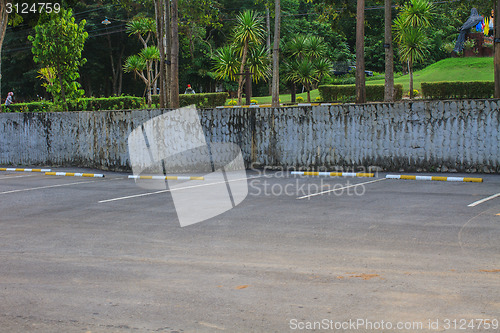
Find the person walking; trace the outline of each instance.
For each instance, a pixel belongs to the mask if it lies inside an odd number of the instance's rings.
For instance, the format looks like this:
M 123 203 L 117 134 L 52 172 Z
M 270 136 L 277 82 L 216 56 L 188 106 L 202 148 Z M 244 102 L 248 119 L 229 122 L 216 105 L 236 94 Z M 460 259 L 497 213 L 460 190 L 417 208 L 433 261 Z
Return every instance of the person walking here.
M 13 102 L 13 92 L 9 92 L 7 97 L 5 101 L 5 106 L 8 108 Z

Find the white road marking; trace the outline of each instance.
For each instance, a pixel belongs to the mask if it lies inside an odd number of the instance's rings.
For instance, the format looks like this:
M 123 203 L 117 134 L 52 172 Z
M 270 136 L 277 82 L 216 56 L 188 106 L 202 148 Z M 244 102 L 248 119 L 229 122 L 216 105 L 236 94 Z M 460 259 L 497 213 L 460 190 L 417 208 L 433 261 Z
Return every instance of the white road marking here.
M 20 175 L 10 176 L 6 176 L 0 177 L 0 179 L 7 179 L 16 178 L 31 177 L 35 175 L 30 174 L 28 175 Z
M 333 189 L 307 195 L 300 197 L 297 198 L 297 200 L 299 200 L 312 197 L 315 196 L 321 195 L 326 193 L 338 191 L 343 190 L 345 189 L 359 186 L 386 180 L 386 178 L 381 178 L 383 179 L 379 179 L 361 183 L 351 185 Z
M 0 192 L 0 194 L 6 194 L 22 192 L 43 189 L 59 187 L 74 185 L 79 184 L 90 183 L 97 182 L 95 181 L 85 181 L 81 182 L 69 183 L 64 184 L 52 185 L 38 187 L 32 188 L 23 189 Z
M 478 205 L 495 198 L 500 196 L 500 193 L 498 193 L 493 195 L 492 195 L 486 198 L 479 200 L 468 205 L 468 207 L 473 207 Z
M 141 197 L 158 194 L 186 189 L 208 186 L 226 183 L 226 182 L 227 181 L 222 181 L 220 182 L 202 184 L 173 189 L 168 189 L 145 193 L 127 196 L 109 199 L 99 201 L 98 203 L 104 203 L 116 201 L 129 199 Z M 262 176 L 248 177 L 231 180 L 228 180 L 227 182 L 230 182 L 246 180 L 264 177 L 267 175 L 260 175 Z

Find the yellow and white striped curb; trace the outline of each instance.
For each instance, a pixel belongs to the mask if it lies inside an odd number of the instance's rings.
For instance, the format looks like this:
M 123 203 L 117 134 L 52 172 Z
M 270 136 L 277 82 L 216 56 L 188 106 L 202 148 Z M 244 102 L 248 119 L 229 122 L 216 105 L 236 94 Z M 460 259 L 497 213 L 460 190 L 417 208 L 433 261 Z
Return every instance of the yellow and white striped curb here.
M 386 179 L 393 179 L 414 180 L 418 180 L 437 181 L 441 181 L 462 182 L 483 182 L 483 178 L 478 178 L 456 177 L 452 177 L 430 176 L 426 176 L 404 175 L 386 175 Z
M 26 172 L 49 172 L 52 170 L 50 169 L 36 169 L 18 168 L 0 168 L 0 171 L 9 171 Z
M 186 176 L 143 176 L 129 175 L 128 178 L 131 179 L 139 179 L 158 180 L 204 180 L 204 177 Z
M 315 176 L 323 176 L 342 177 L 374 177 L 374 173 L 360 173 L 340 172 L 308 172 L 292 171 L 291 174 L 294 175 Z
M 45 175 L 58 176 L 66 176 L 85 177 L 99 178 L 103 178 L 106 177 L 102 174 L 84 173 L 78 173 L 60 172 L 46 172 Z

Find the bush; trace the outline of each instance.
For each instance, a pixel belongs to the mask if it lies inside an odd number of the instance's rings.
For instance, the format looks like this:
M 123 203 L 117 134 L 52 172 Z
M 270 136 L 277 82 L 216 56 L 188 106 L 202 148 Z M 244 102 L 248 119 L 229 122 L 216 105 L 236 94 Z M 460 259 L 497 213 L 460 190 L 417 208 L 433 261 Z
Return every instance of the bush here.
M 186 94 L 179 94 L 179 101 L 180 107 L 188 106 L 194 104 L 200 108 L 212 108 L 218 106 L 224 106 L 229 95 L 227 92 L 221 92 L 219 93 L 208 93 Z M 153 103 L 159 105 L 159 95 L 152 95 Z
M 136 109 L 140 109 L 144 107 L 145 103 L 143 97 L 127 96 L 117 96 L 119 97 L 97 98 L 82 98 L 75 101 L 68 101 L 68 111 L 90 111 L 119 110 Z
M 7 107 L 4 105 L 2 105 L 2 111 L 5 112 L 50 112 L 54 110 L 54 103 L 45 101 L 43 102 L 20 103 L 14 103 Z
M 76 100 L 67 100 L 68 107 L 68 111 L 88 111 L 111 110 L 139 109 L 144 107 L 144 99 L 140 97 L 126 96 L 119 96 L 121 97 L 98 98 L 83 98 Z M 2 109 L 5 112 L 53 112 L 62 111 L 61 107 L 49 101 L 41 101 L 43 102 L 19 103 L 12 104 L 8 107 L 3 106 Z
M 332 102 L 337 101 L 346 101 L 355 100 L 356 94 L 356 89 L 355 85 L 323 85 L 318 87 L 322 102 L 323 101 L 328 101 Z M 384 95 L 385 85 L 366 85 L 366 95 L 367 101 L 384 101 Z M 400 83 L 395 86 L 395 100 L 401 100 L 403 92 L 403 87 Z
M 422 83 L 421 86 L 422 94 L 424 98 L 433 99 L 453 99 L 472 98 L 470 99 L 479 98 L 477 99 L 486 98 L 492 98 L 494 93 L 494 82 L 485 81 L 481 82 L 444 82 Z
M 304 102 L 304 98 L 301 96 L 297 96 L 296 98 L 296 102 L 299 103 L 300 103 Z

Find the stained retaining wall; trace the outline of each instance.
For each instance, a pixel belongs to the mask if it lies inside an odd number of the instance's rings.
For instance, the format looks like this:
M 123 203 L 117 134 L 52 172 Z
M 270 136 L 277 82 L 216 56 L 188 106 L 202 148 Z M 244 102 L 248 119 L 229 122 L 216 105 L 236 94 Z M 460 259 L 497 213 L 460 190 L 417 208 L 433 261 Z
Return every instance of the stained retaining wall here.
M 429 171 L 500 172 L 500 100 L 461 100 L 457 101 L 429 101 L 281 108 L 236 108 L 201 110 L 199 114 L 207 142 L 233 142 L 241 147 L 247 165 L 333 169 L 337 167 L 374 166 L 384 170 Z M 0 165 L 56 165 L 89 167 L 107 170 L 130 170 L 127 137 L 133 129 L 168 110 L 135 110 L 123 111 L 48 113 L 0 113 Z

